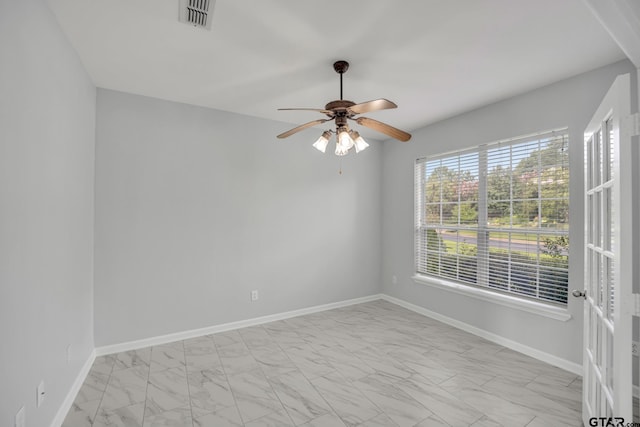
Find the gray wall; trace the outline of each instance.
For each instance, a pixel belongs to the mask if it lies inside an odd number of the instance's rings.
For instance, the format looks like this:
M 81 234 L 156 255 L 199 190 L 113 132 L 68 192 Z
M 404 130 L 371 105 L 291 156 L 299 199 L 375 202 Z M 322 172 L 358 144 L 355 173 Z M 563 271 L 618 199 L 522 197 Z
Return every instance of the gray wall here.
M 308 130 L 282 141 L 274 137 L 293 125 L 107 90 L 98 89 L 97 110 L 96 160 L 95 302 L 96 346 L 103 346 L 177 332 L 374 294 L 380 292 L 381 258 L 381 144 L 373 142 L 369 150 L 342 160 L 343 175 L 338 175 L 339 161 L 333 153 L 322 155 L 311 146 L 321 130 Z M 259 289 L 261 299 L 250 303 L 250 290 Z
M 539 89 L 426 127 L 414 132 L 412 141 L 409 145 L 385 144 L 383 154 L 383 292 L 506 338 L 579 364 L 582 362 L 582 301 L 570 298 L 568 309 L 574 318 L 566 322 L 558 321 L 423 285 L 416 284 L 410 279 L 414 272 L 413 193 L 414 163 L 416 158 L 535 132 L 568 126 L 570 137 L 570 210 L 571 218 L 570 243 L 570 288 L 583 289 L 583 261 L 582 257 L 583 231 L 583 131 L 610 85 L 618 74 L 634 72 L 634 67 L 627 61 L 623 61 Z M 392 275 L 397 275 L 398 285 L 392 285 Z
M 45 426 L 51 422 L 93 348 L 93 201 L 95 114 L 95 90 L 74 51 L 68 43 L 48 7 L 42 0 L 12 1 L 0 0 L 0 340 L 0 426 L 13 426 L 15 413 L 25 404 L 28 426 Z M 35 407 L 36 388 L 41 379 L 45 381 L 46 397 L 40 409 Z M 67 345 L 72 345 L 71 363 L 67 363 Z
M 421 156 L 560 126 L 570 126 L 572 179 L 572 246 L 582 245 L 582 130 L 615 75 L 635 70 L 625 61 L 415 131 L 412 144 L 374 143 L 368 151 L 342 160 L 343 174 L 338 174 L 339 160 L 331 154 L 321 155 L 310 146 L 319 133 L 312 129 L 281 142 L 273 137 L 290 126 L 280 123 L 99 89 L 96 126 L 96 91 L 43 0 L 16 2 L 0 0 L 0 253 L 0 425 L 12 425 L 16 410 L 26 404 L 28 425 L 48 425 L 94 347 L 94 318 L 97 347 L 212 325 L 384 292 L 568 360 L 581 363 L 582 305 L 570 300 L 571 322 L 559 322 L 413 283 L 413 161 Z M 571 287 L 582 287 L 581 250 L 571 252 Z M 44 379 L 48 391 L 43 407 L 35 409 L 35 388 Z M 248 301 L 251 289 L 260 290 L 259 302 Z M 94 281 L 94 188 L 95 192 L 95 290 Z M 71 345 L 71 360 L 67 363 L 67 345 Z M 94 146 L 97 151 L 94 186 Z M 400 283 L 391 285 L 394 273 Z

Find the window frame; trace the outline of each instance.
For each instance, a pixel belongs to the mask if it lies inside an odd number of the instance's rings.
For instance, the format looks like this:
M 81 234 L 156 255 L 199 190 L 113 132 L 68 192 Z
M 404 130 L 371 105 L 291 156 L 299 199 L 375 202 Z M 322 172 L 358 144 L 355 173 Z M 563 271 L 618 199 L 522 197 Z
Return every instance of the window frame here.
M 490 151 L 496 147 L 512 146 L 559 136 L 569 139 L 568 127 L 556 129 L 502 140 L 480 145 L 419 158 L 414 163 L 414 195 L 415 199 L 414 214 L 414 282 L 432 286 L 479 299 L 565 321 L 569 320 L 571 316 L 568 311 L 568 302 L 555 302 L 525 295 L 508 290 L 501 290 L 488 286 L 489 272 L 487 267 L 490 257 L 488 238 L 490 232 L 514 231 L 512 222 L 508 227 L 489 227 L 487 206 L 490 201 L 487 186 L 488 180 L 487 176 L 490 169 L 488 165 L 493 159 L 488 159 Z M 478 271 L 483 262 L 486 267 L 474 284 L 420 271 L 420 256 L 427 253 L 425 237 L 420 238 L 420 233 L 435 227 L 423 220 L 428 203 L 426 199 L 425 185 L 427 162 L 461 157 L 470 154 L 478 154 L 477 224 L 472 226 L 461 225 L 459 220 L 457 225 L 443 225 L 442 228 L 460 230 L 473 230 L 478 232 L 477 255 Z M 538 229 L 529 229 L 525 232 L 538 236 L 544 236 L 548 234 L 569 235 L 569 224 L 566 230 L 560 232 L 545 230 L 539 225 Z M 480 255 L 481 233 L 486 233 L 487 239 L 484 255 Z M 545 199 L 538 190 L 537 200 Z M 456 264 L 456 271 L 459 276 L 460 265 Z M 509 202 L 514 200 L 512 188 Z M 569 267 L 567 263 L 566 273 L 568 279 Z M 535 266 L 539 269 L 540 258 Z M 565 190 L 569 192 L 569 181 Z M 569 292 L 569 285 L 567 281 L 567 295 Z M 516 166 L 510 162 L 510 168 Z M 569 167 L 568 159 L 565 167 Z M 537 296 L 541 288 L 537 288 Z M 509 255 L 509 265 L 511 260 Z

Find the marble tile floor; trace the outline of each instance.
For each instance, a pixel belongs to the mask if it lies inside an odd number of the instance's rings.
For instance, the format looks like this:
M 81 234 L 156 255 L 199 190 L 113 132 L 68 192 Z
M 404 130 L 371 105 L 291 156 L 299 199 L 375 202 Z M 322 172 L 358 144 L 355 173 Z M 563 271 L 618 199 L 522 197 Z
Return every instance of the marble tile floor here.
M 146 427 L 165 426 L 186 427 L 267 426 L 348 427 L 507 426 L 581 426 L 581 378 L 573 374 L 387 302 L 379 300 L 266 324 L 97 358 L 64 422 L 63 427 Z

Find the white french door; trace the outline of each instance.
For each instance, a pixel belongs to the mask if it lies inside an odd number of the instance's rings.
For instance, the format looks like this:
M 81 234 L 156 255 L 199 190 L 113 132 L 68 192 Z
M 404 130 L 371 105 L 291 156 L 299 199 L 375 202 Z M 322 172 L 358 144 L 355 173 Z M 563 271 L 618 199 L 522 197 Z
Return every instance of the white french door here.
M 630 82 L 629 75 L 618 76 L 585 131 L 585 288 L 584 292 L 574 291 L 574 296 L 584 297 L 583 422 L 587 426 L 591 417 L 623 418 L 628 422 L 632 422 L 632 358 L 631 353 L 632 331 L 632 239 L 631 146 L 631 138 L 622 133 L 622 119 L 630 115 Z

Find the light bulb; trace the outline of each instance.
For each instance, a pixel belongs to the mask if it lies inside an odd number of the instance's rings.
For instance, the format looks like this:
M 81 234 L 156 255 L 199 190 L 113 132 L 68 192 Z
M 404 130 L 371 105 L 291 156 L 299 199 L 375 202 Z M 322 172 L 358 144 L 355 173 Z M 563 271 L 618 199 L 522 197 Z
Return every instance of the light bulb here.
M 313 147 L 320 151 L 320 152 L 325 153 L 331 134 L 329 131 L 325 131 L 318 139 L 313 145 Z
M 345 129 L 341 129 L 338 134 L 338 136 L 339 144 L 347 151 L 353 147 L 354 143 L 348 133 Z
M 357 131 L 351 131 L 351 137 L 353 138 L 355 147 L 356 153 L 358 153 L 369 147 L 369 145 L 360 135 Z

